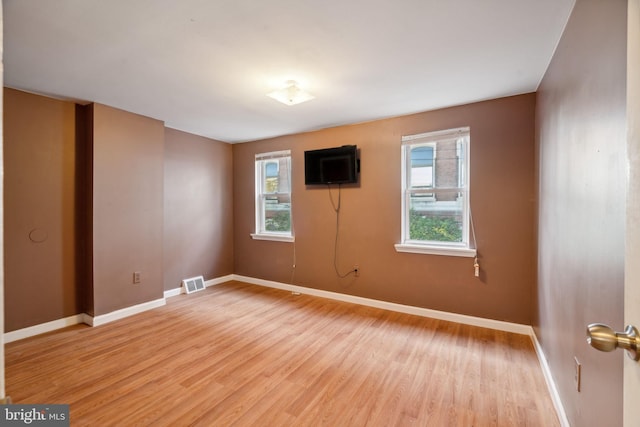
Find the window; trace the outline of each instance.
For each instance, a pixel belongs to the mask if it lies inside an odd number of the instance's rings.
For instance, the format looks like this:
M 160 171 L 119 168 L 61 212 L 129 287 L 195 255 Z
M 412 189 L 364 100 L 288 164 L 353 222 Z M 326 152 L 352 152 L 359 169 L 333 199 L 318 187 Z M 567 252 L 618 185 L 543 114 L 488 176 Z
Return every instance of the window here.
M 255 216 L 256 224 L 255 233 L 251 235 L 254 239 L 288 241 L 293 241 L 291 222 L 291 157 L 290 150 L 258 154 L 255 158 L 255 178 L 256 209 Z
M 402 232 L 401 243 L 395 246 L 397 251 L 475 257 L 475 249 L 470 247 L 469 236 L 469 152 L 470 130 L 466 127 L 456 129 L 406 136 L 402 137 Z

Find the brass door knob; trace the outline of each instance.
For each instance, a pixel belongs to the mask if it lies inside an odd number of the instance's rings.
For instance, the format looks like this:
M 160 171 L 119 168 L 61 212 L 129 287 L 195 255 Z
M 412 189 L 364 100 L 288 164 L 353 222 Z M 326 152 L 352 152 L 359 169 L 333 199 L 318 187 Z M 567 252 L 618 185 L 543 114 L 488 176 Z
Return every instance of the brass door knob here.
M 626 350 L 628 356 L 636 361 L 640 359 L 640 354 L 639 350 L 640 344 L 640 334 L 636 328 L 631 325 L 627 325 L 624 332 L 616 332 L 608 326 L 603 324 L 594 323 L 587 326 L 587 343 L 598 350 L 607 352 L 615 350 L 617 348 L 622 348 Z

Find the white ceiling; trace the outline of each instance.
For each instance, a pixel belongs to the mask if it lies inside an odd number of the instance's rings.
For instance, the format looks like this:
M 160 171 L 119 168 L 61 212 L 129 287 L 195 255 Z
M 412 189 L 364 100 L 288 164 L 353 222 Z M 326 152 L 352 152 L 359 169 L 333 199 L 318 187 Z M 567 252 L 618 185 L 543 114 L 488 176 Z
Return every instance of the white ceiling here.
M 169 127 L 228 142 L 240 142 L 435 109 L 460 104 L 535 91 L 549 63 L 575 0 L 107 0 L 4 0 L 4 77 L 6 86 L 67 99 L 97 102 L 158 119 Z M 290 79 L 296 80 L 317 99 L 295 106 L 282 105 L 265 95 Z

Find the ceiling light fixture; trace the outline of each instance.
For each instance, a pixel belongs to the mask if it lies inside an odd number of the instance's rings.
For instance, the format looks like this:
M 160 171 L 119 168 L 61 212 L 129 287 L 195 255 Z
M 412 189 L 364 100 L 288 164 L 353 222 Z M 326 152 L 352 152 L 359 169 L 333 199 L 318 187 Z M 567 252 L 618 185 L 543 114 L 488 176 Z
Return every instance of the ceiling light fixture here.
M 272 92 L 266 95 L 274 99 L 287 105 L 295 105 L 307 101 L 314 99 L 315 97 L 299 88 L 297 82 L 293 80 L 288 80 L 283 88 Z

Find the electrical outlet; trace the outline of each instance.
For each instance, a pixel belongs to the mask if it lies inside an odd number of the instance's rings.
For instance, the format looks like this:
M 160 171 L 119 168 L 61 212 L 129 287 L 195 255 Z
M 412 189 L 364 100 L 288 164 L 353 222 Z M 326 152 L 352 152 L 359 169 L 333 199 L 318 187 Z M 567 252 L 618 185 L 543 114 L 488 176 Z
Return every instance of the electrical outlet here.
M 141 281 L 141 276 L 140 278 L 141 273 L 139 272 L 134 272 L 133 275 L 133 283 L 135 284 L 139 284 Z
M 574 379 L 576 389 L 579 393 L 581 390 L 581 365 L 577 358 L 578 357 L 574 357 L 575 366 Z
M 355 277 L 359 277 L 360 276 L 360 272 L 359 265 L 356 264 L 353 269 Z

